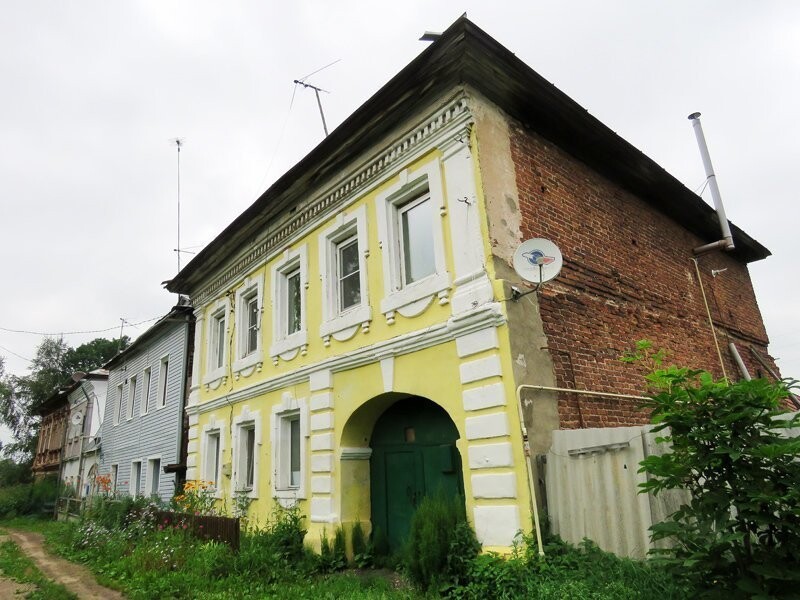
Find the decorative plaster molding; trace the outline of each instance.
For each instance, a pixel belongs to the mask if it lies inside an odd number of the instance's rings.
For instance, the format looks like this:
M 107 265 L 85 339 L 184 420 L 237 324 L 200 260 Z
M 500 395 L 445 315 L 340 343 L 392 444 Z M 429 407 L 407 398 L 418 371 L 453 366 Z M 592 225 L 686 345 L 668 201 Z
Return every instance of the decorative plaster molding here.
M 252 270 L 255 265 L 288 246 L 297 233 L 313 223 L 318 223 L 343 206 L 375 187 L 388 177 L 394 174 L 398 165 L 410 164 L 422 153 L 438 145 L 447 146 L 452 139 L 456 139 L 472 118 L 465 95 L 461 93 L 404 134 L 393 144 L 379 153 L 331 189 L 297 210 L 294 214 L 245 253 L 237 258 L 209 284 L 192 295 L 194 306 L 201 306 L 214 297 L 232 281 L 239 276 Z

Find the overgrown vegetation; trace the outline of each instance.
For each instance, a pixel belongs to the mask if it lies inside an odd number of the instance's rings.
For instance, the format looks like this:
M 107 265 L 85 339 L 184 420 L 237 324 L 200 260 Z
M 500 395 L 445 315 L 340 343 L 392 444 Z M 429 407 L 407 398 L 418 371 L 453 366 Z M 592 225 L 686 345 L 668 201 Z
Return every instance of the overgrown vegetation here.
M 648 456 L 640 469 L 649 475 L 641 491 L 657 494 L 670 489 L 686 489 L 692 499 L 663 522 L 652 526 L 652 539 L 671 541 L 671 547 L 653 550 L 670 567 L 693 580 L 702 595 L 717 597 L 797 597 L 800 580 L 800 439 L 786 434 L 789 428 L 800 427 L 800 415 L 790 418 L 783 404 L 790 393 L 790 382 L 772 382 L 762 379 L 732 383 L 715 379 L 707 372 L 676 367 L 661 368 L 664 354 L 653 352 L 650 343 L 643 340 L 627 360 L 644 360 L 656 368 L 646 377 L 653 391 L 645 406 L 651 410 L 655 431 L 664 433 L 662 440 L 672 443 L 671 453 Z
M 13 518 L 17 516 L 36 514 L 41 514 L 45 508 L 53 507 L 56 498 L 57 488 L 57 479 L 53 476 L 29 483 L 19 483 L 12 485 L 0 486 L 0 518 Z

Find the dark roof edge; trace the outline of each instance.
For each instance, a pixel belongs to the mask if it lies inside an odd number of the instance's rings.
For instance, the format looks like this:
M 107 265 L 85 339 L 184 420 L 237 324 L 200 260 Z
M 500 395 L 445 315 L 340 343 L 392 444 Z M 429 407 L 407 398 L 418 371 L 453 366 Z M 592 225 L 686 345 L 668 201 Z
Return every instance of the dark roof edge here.
M 147 341 L 159 335 L 166 325 L 178 321 L 190 321 L 193 314 L 193 307 L 186 305 L 176 305 L 172 309 L 138 337 L 126 349 L 119 353 L 107 362 L 102 368 L 110 370 L 124 360 L 131 354 L 137 350 Z

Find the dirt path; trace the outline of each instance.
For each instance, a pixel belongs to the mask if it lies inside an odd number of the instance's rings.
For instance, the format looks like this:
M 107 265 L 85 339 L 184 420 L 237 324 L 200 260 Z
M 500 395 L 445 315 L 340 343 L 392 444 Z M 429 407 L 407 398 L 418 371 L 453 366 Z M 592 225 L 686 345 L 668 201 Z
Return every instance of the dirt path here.
M 81 565 L 76 564 L 50 554 L 44 548 L 43 536 L 38 533 L 16 530 L 8 530 L 8 534 L 24 553 L 30 557 L 45 576 L 62 585 L 75 594 L 82 600 L 123 600 L 124 596 L 119 592 L 99 585 L 90 571 Z

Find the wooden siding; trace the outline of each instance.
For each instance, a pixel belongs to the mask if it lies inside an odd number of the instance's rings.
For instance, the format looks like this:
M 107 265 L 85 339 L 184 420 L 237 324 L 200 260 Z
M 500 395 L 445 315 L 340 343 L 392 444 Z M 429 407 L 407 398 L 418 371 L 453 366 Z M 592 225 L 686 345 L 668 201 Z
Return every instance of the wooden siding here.
M 117 494 L 134 494 L 130 489 L 132 461 L 141 461 L 141 475 L 137 495 L 149 495 L 149 479 L 148 460 L 156 458 L 160 460 L 158 495 L 165 501 L 172 497 L 175 487 L 175 473 L 163 473 L 163 466 L 179 462 L 184 387 L 186 377 L 188 321 L 183 320 L 163 323 L 163 333 L 148 340 L 123 360 L 110 369 L 104 421 L 101 430 L 101 451 L 100 474 L 110 474 L 112 464 L 118 465 Z M 158 401 L 161 382 L 161 365 L 163 357 L 168 359 L 166 403 L 162 409 Z M 144 397 L 144 369 L 151 368 L 148 410 L 146 415 L 141 415 L 141 404 Z M 131 376 L 136 376 L 137 382 L 132 419 L 126 419 L 129 399 L 129 381 Z M 114 414 L 119 384 L 123 384 L 123 394 L 118 425 L 114 425 Z

